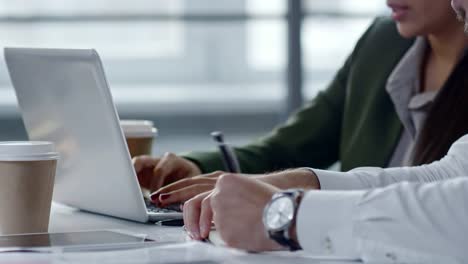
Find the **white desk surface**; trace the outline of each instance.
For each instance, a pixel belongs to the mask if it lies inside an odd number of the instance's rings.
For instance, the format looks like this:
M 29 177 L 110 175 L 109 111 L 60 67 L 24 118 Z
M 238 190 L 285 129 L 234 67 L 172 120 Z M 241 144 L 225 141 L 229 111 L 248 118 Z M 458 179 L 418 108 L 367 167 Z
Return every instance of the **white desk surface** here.
M 81 211 L 76 209 L 54 204 L 52 210 L 49 227 L 49 232 L 66 232 L 111 229 L 114 230 L 120 230 L 136 234 L 146 234 L 152 239 L 157 241 L 172 242 L 184 242 L 189 240 L 181 227 L 163 227 L 152 224 L 144 224 L 111 217 L 94 214 Z
M 167 242 L 171 243 L 149 248 L 118 251 L 48 254 L 34 254 L 30 253 L 16 254 L 0 254 L 0 264 L 7 263 L 94 263 L 167 263 L 176 264 L 187 263 L 206 264 L 229 263 L 289 263 L 293 264 L 298 263 L 324 263 L 328 264 L 337 263 L 351 263 L 336 261 L 324 260 L 306 256 L 302 253 L 291 253 L 287 252 L 259 254 L 250 254 L 240 251 L 218 247 L 199 242 L 190 242 L 181 227 L 163 227 L 152 224 L 144 224 L 83 212 L 75 209 L 53 204 L 49 232 L 67 232 L 93 230 L 118 230 L 135 234 L 146 234 L 150 238 L 156 241 Z

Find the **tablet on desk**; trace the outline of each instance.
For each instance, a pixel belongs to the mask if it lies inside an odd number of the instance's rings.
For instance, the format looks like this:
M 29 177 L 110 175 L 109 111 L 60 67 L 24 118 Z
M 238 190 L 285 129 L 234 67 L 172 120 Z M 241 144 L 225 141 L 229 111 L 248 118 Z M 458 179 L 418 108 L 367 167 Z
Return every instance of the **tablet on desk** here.
M 139 237 L 111 231 L 89 231 L 85 232 L 55 233 L 22 234 L 20 235 L 12 235 L 0 236 L 0 252 L 27 252 L 42 249 L 41 252 L 48 248 L 66 248 L 78 250 L 80 249 L 89 250 L 95 249 L 100 250 L 134 247 L 141 247 L 146 245 L 146 243 L 155 243 L 155 241 L 144 237 Z

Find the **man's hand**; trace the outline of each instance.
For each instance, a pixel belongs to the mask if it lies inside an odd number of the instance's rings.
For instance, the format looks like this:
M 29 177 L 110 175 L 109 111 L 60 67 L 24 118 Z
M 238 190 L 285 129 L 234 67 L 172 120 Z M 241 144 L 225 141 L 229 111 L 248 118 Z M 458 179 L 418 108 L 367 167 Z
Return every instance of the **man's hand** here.
M 155 158 L 148 156 L 135 157 L 133 160 L 133 164 L 138 177 L 139 182 L 142 187 L 148 189 L 153 192 L 168 184 L 172 183 L 185 178 L 196 176 L 201 174 L 201 171 L 195 163 L 171 153 L 167 153 L 161 158 Z
M 229 246 L 250 251 L 265 251 L 282 249 L 282 247 L 268 237 L 263 224 L 262 217 L 264 208 L 275 192 L 280 191 L 275 187 L 265 183 L 242 175 L 228 174 L 223 174 L 218 179 L 213 191 L 201 194 L 186 202 L 184 206 L 184 220 L 187 232 L 194 239 L 200 239 L 207 238 L 209 234 L 212 220 L 214 220 L 216 228 L 224 242 Z

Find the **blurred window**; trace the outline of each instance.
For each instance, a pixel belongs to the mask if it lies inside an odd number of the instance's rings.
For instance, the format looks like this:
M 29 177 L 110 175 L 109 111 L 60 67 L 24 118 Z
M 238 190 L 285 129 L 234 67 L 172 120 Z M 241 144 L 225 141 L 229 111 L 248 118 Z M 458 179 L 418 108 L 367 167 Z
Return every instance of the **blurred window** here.
M 287 62 L 287 0 L 111 0 L 0 0 L 0 47 L 13 46 L 60 48 L 95 48 L 101 55 L 117 104 L 126 111 L 193 111 L 212 112 L 217 109 L 231 111 L 280 111 L 286 93 L 285 70 Z M 305 88 L 307 97 L 312 97 L 325 86 L 349 53 L 357 39 L 369 24 L 374 16 L 385 10 L 383 0 L 305 0 L 304 5 L 305 16 L 303 30 L 304 63 L 306 73 Z M 0 67 L 0 92 L 4 91 L 7 96 L 13 95 L 4 63 Z

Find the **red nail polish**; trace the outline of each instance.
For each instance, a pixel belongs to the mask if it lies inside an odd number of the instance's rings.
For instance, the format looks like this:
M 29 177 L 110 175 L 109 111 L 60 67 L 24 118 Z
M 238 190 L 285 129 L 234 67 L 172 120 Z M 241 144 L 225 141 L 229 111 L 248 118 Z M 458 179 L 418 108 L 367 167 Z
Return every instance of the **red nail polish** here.
M 158 193 L 154 193 L 150 195 L 151 202 L 152 201 L 158 201 L 159 194 Z
M 164 200 L 168 199 L 170 196 L 170 194 L 161 194 L 159 197 L 159 198 L 161 201 Z

